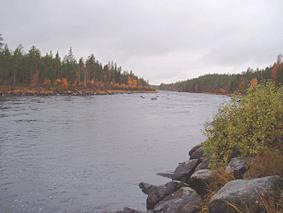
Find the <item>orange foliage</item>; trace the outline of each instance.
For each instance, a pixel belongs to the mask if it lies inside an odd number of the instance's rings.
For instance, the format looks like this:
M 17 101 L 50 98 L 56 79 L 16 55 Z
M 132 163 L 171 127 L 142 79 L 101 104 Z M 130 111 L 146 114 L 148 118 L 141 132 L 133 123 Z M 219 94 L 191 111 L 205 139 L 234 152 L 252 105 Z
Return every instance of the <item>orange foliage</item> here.
M 277 83 L 280 69 L 282 65 L 282 55 L 278 55 L 277 62 L 273 64 L 272 71 L 272 78 L 273 82 Z
M 130 87 L 134 87 L 138 85 L 138 80 L 134 78 L 129 78 L 127 83 Z
M 255 78 L 253 78 L 250 82 L 251 87 L 254 89 L 255 89 L 258 83 L 258 80 Z
M 63 79 L 57 79 L 55 80 L 55 84 L 56 86 L 60 86 L 64 89 L 68 89 L 68 82 L 66 78 L 61 78 Z
M 61 84 L 64 89 L 67 89 L 68 87 L 68 82 L 66 78 L 62 78 L 61 80 Z
M 272 78 L 273 82 L 277 82 L 279 70 L 279 66 L 281 66 L 277 63 L 274 63 L 273 67 L 272 68 Z

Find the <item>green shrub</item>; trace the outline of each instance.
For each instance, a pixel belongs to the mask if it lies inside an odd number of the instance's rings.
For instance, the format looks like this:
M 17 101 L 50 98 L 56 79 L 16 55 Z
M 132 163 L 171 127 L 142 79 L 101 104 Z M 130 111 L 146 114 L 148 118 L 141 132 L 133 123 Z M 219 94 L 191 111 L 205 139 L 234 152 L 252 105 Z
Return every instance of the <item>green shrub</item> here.
M 231 103 L 227 104 L 220 108 L 212 123 L 206 125 L 205 133 L 208 138 L 204 145 L 205 151 L 207 155 L 211 156 L 212 160 L 212 164 L 227 164 L 234 152 L 241 156 L 253 156 L 267 148 L 277 148 L 282 147 L 283 129 L 283 87 L 277 88 L 271 83 L 264 85 L 259 85 L 254 89 L 250 88 L 245 96 L 241 97 L 233 97 Z

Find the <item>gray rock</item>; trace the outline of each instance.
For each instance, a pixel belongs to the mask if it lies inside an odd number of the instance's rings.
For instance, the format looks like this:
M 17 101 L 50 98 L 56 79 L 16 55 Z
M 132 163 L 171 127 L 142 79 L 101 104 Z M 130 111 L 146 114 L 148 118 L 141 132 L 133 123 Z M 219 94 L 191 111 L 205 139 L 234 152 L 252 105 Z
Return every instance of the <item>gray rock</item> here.
M 173 178 L 173 174 L 175 173 L 172 172 L 167 172 L 163 173 L 157 173 L 157 175 L 171 179 Z
M 225 170 L 226 173 L 230 173 L 233 174 L 236 179 L 240 179 L 243 178 L 243 175 L 247 170 L 248 169 L 247 158 L 232 158 Z
M 189 152 L 190 158 L 191 159 L 202 159 L 204 156 L 204 151 L 202 146 L 200 145 L 199 145 L 195 147 Z
M 186 181 L 193 173 L 199 162 L 199 160 L 197 159 L 193 159 L 179 164 L 178 166 L 175 170 L 172 176 L 172 178 L 173 180 Z
M 195 146 L 189 151 L 189 155 L 190 157 L 193 153 L 194 152 L 202 146 L 203 145 L 199 144 Z
M 207 169 L 201 169 L 203 170 L 199 170 L 194 173 L 189 180 L 189 184 L 193 189 L 197 191 L 197 193 L 201 195 L 202 196 L 208 193 L 209 191 L 209 185 L 214 182 L 216 178 L 213 174 L 211 170 Z
M 204 158 L 202 159 L 201 160 L 201 161 L 198 165 L 195 170 L 196 171 L 203 169 L 209 169 L 209 168 L 210 159 L 208 158 Z
M 182 184 L 177 182 L 170 182 L 163 185 L 157 186 L 148 184 L 146 183 L 140 183 L 139 186 L 142 190 L 144 193 L 148 195 L 146 202 L 146 206 L 148 210 L 153 209 L 156 204 L 167 196 L 175 192 L 180 188 Z
M 283 179 L 278 176 L 270 176 L 266 177 L 248 180 L 236 180 L 229 182 L 218 191 L 211 199 L 209 203 L 209 212 L 212 213 L 236 213 L 235 207 L 242 211 L 246 211 L 247 209 L 251 212 L 261 213 L 265 212 L 265 211 L 260 204 L 260 202 L 263 198 L 270 199 L 277 201 L 280 197 L 281 190 L 283 189 Z
M 149 193 L 150 195 L 151 190 L 155 188 L 156 187 L 158 187 L 147 183 L 141 182 L 140 184 L 139 182 L 139 187 L 142 191 L 144 193 L 148 195 Z
M 201 202 L 201 198 L 194 190 L 189 187 L 183 187 L 179 189 L 179 190 L 165 198 L 156 205 L 153 210 L 154 213 L 195 213 L 199 210 Z

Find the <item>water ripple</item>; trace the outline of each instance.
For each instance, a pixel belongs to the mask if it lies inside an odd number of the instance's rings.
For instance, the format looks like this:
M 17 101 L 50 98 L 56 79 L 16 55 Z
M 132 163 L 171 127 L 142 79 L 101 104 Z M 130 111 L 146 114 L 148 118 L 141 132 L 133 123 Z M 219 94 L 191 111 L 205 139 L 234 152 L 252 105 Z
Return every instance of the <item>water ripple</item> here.
M 177 163 L 187 158 L 187 150 L 194 145 L 205 139 L 201 132 L 204 122 L 210 120 L 217 111 L 217 107 L 230 99 L 224 96 L 167 92 L 162 92 L 158 94 L 143 94 L 144 99 L 140 98 L 140 94 L 105 96 L 75 97 L 70 96 L 36 97 L 0 97 L 0 207 L 8 212 L 44 212 L 99 212 L 116 210 L 126 206 L 144 210 L 145 197 L 138 188 L 138 182 L 143 181 L 159 184 L 164 183 L 164 179 L 155 175 L 155 173 L 174 169 Z M 157 100 L 150 99 L 157 96 Z

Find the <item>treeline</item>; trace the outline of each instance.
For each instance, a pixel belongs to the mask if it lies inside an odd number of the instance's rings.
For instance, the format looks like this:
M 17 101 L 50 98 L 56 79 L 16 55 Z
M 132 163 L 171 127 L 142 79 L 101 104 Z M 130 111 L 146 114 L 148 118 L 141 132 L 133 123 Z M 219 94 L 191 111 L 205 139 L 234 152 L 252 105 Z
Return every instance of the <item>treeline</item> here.
M 187 92 L 204 92 L 222 94 L 227 94 L 235 92 L 245 92 L 251 82 L 254 84 L 267 82 L 268 81 L 274 81 L 277 85 L 283 83 L 283 64 L 282 57 L 283 56 L 279 55 L 276 62 L 271 66 L 267 67 L 263 69 L 253 69 L 249 68 L 244 72 L 240 74 L 210 74 L 201 76 L 197 78 L 187 80 L 169 84 L 161 84 L 159 89 Z
M 7 45 L 3 43 L 3 39 L 0 34 L 0 85 L 5 86 L 33 86 L 31 87 L 42 86 L 48 87 L 57 86 L 62 86 L 66 88 L 76 88 L 80 87 L 85 88 L 100 88 L 123 89 L 140 89 L 149 88 L 148 84 L 145 80 L 134 75 L 132 71 L 123 71 L 122 68 L 112 61 L 105 65 L 104 65 L 97 60 L 92 53 L 85 61 L 83 58 L 76 59 L 71 48 L 69 49 L 68 54 L 61 58 L 58 52 L 54 54 L 51 52 L 42 55 L 40 50 L 33 45 L 28 52 L 25 52 L 22 46 L 20 45 L 14 50 L 10 50 Z

